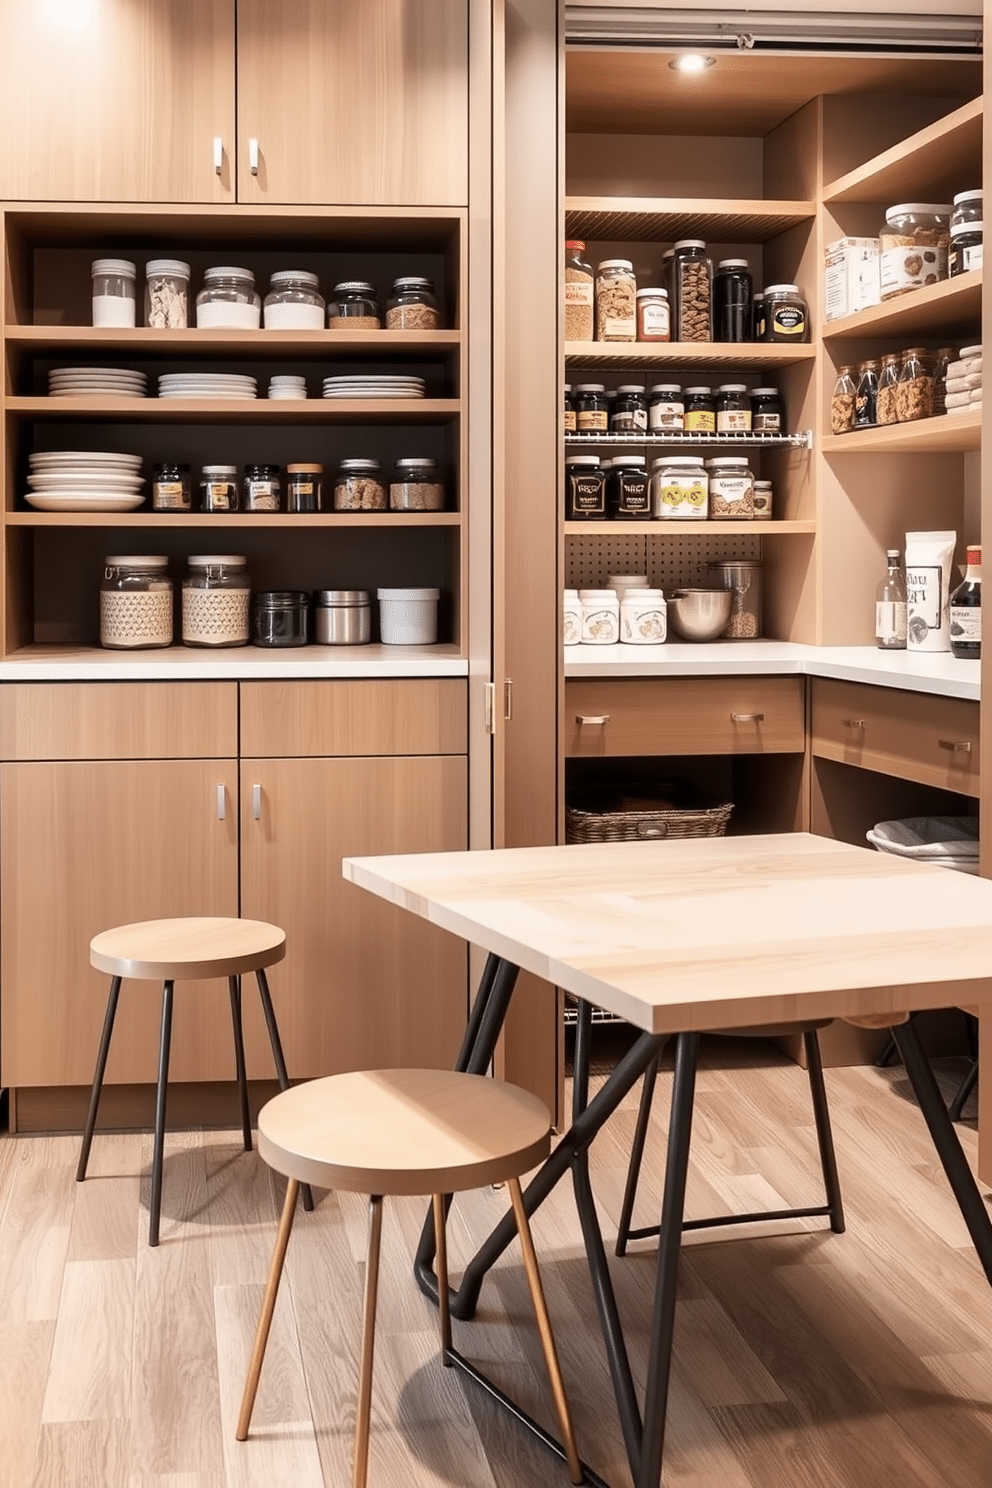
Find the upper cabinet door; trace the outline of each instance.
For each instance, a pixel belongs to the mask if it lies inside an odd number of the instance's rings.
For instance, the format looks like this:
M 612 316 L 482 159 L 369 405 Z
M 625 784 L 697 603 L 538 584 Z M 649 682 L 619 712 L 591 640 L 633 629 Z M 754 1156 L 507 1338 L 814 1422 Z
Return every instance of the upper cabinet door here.
M 24 0 L 0 5 L 0 200 L 214 202 L 234 200 L 235 0 Z
M 246 203 L 460 206 L 467 203 L 468 0 L 265 0 L 238 0 L 238 195 Z

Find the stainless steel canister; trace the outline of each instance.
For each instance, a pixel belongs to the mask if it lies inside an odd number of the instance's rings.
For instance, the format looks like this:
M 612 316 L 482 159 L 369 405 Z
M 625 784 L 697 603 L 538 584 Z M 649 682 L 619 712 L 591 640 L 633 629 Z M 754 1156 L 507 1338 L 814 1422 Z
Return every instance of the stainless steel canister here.
M 762 636 L 762 620 L 761 563 L 757 561 L 728 560 L 708 563 L 703 568 L 711 583 L 718 587 L 732 589 L 734 596 L 729 620 L 723 634 L 723 639 L 752 639 Z
M 371 638 L 371 604 L 369 591 L 355 590 L 319 590 L 314 593 L 315 639 L 318 644 L 337 645 L 367 644 Z

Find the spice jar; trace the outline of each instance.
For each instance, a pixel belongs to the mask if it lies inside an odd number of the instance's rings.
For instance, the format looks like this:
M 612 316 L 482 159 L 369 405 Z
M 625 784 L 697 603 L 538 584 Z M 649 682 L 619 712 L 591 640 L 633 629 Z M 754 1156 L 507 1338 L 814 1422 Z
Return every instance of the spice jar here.
M 684 394 L 684 428 L 686 432 L 716 432 L 716 399 L 710 388 L 702 386 L 686 387 Z
M 603 384 L 581 384 L 574 387 L 576 415 L 577 432 L 606 432 L 608 428 L 608 405 Z
M 281 508 L 282 487 L 281 482 L 281 468 L 277 465 L 255 463 L 246 465 L 244 470 L 243 491 L 243 510 L 250 512 L 278 512 Z
M 209 465 L 202 467 L 200 486 L 200 510 L 207 512 L 232 512 L 239 510 L 238 472 L 236 466 L 226 465 Z
M 859 367 L 854 409 L 854 425 L 856 429 L 875 426 L 877 422 L 877 399 L 880 362 L 876 359 L 870 359 L 861 363 Z
M 636 291 L 637 342 L 670 342 L 670 310 L 667 290 L 663 288 L 643 288 Z
M 804 343 L 809 341 L 808 307 L 796 284 L 777 284 L 766 287 L 764 293 L 764 329 L 762 339 L 766 342 Z
M 577 589 L 565 589 L 563 596 L 563 645 L 570 645 L 579 644 L 581 640 L 581 626 L 582 610 Z
M 404 276 L 394 280 L 391 294 L 386 304 L 386 328 L 419 331 L 435 330 L 441 327 L 441 314 L 439 302 L 434 293 L 433 280 L 420 276 Z
M 772 481 L 765 479 L 758 479 L 753 482 L 753 515 L 755 520 L 771 520 L 773 515 L 773 492 Z
M 648 415 L 648 425 L 650 431 L 675 430 L 682 430 L 684 425 L 684 400 L 681 386 L 677 384 L 658 384 L 651 388 Z
M 743 259 L 726 259 L 719 261 L 712 285 L 713 301 L 713 337 L 715 341 L 737 343 L 748 342 L 752 336 L 753 284 L 747 261 Z
M 922 348 L 910 348 L 903 353 L 896 398 L 898 422 L 908 422 L 931 417 L 933 413 L 933 365 L 929 353 Z
M 620 599 L 620 642 L 630 644 L 663 644 L 667 637 L 667 608 L 663 591 L 658 588 L 630 588 L 625 590 Z
M 751 427 L 754 432 L 771 433 L 781 433 L 784 429 L 784 404 L 777 388 L 770 387 L 757 387 L 750 392 Z
M 636 338 L 636 282 L 631 261 L 619 259 L 602 261 L 597 267 L 595 290 L 596 340 L 602 342 L 634 342 Z
M 114 649 L 143 649 L 170 646 L 173 638 L 173 586 L 167 572 L 168 558 L 162 555 L 105 556 L 100 596 L 100 642 L 103 647 Z
M 188 288 L 190 276 L 190 265 L 182 261 L 167 259 L 159 259 L 147 262 L 144 304 L 145 324 L 151 328 L 186 328 L 188 323 Z
M 676 242 L 673 257 L 673 340 L 705 343 L 712 340 L 711 297 L 712 262 L 707 255 L 705 241 L 686 239 Z
M 348 458 L 340 461 L 333 492 L 333 506 L 335 511 L 385 511 L 387 507 L 386 491 L 381 476 L 381 468 L 379 460 L 366 458 Z
M 642 385 L 621 385 L 617 390 L 617 397 L 609 416 L 609 427 L 611 432 L 646 432 L 648 420 L 646 392 Z
M 286 510 L 292 513 L 314 513 L 322 510 L 322 489 L 323 467 L 320 463 L 293 463 L 286 466 Z
M 290 330 L 305 329 L 320 330 L 324 328 L 325 301 L 320 293 L 318 276 L 311 272 L 293 269 L 274 272 L 270 278 L 270 289 L 263 303 L 263 321 L 265 329 Z
M 952 278 L 983 266 L 983 221 L 965 221 L 951 226 L 948 254 L 948 276 Z
M 949 241 L 950 204 L 922 203 L 904 203 L 887 208 L 885 224 L 879 234 L 880 252 L 879 263 L 881 300 L 885 301 L 929 284 L 936 283 L 947 278 L 947 252 Z
M 606 480 L 607 515 L 616 520 L 649 520 L 651 515 L 651 489 L 644 456 L 622 454 L 614 459 Z
M 133 262 L 121 259 L 106 258 L 94 261 L 91 268 L 92 278 L 92 323 L 94 327 L 128 328 L 136 326 L 136 293 L 135 289 L 136 267 Z
M 564 333 L 566 341 L 592 341 L 594 325 L 594 276 L 592 268 L 582 257 L 585 250 L 585 242 L 578 240 L 570 240 L 565 243 L 564 285 L 564 312 L 565 328 Z
M 305 591 L 265 591 L 255 595 L 251 602 L 252 640 L 255 645 L 270 647 L 293 647 L 307 645 L 310 594 Z
M 254 286 L 254 275 L 249 269 L 227 266 L 209 267 L 204 274 L 204 283 L 196 298 L 196 324 L 198 328 L 258 329 L 261 321 L 261 300 Z
M 831 399 L 831 432 L 836 435 L 852 430 L 855 426 L 856 385 L 853 365 L 844 365 L 839 368 Z
M 173 511 L 190 512 L 192 508 L 192 496 L 189 464 L 164 462 L 153 466 L 152 495 L 152 509 L 156 511 Z
M 389 487 L 389 508 L 395 511 L 442 511 L 445 504 L 444 488 L 438 476 L 437 464 L 434 459 L 416 457 L 396 459 L 393 479 Z
M 332 298 L 327 305 L 328 327 L 332 329 L 353 330 L 368 330 L 381 328 L 381 308 L 376 298 L 374 286 L 368 281 L 345 281 L 334 286 Z
M 724 384 L 717 389 L 715 404 L 716 412 L 716 432 L 746 432 L 752 429 L 751 406 L 746 386 L 742 384 Z
M 570 384 L 564 384 L 563 429 L 566 434 L 576 432 L 576 412 L 575 401 Z
M 579 594 L 582 614 L 581 627 L 581 642 L 588 644 L 615 644 L 619 642 L 620 605 L 615 591 L 611 589 L 580 589 Z
M 368 644 L 371 638 L 371 609 L 370 592 L 365 590 L 319 590 L 314 593 L 314 639 L 318 644 L 335 645 L 347 645 Z
M 652 515 L 662 520 L 706 520 L 708 505 L 708 478 L 702 457 L 665 455 L 652 463 Z
M 571 521 L 600 520 L 606 517 L 605 478 L 598 455 L 582 455 L 565 458 L 565 519 Z
M 247 644 L 249 639 L 249 611 L 250 583 L 247 571 L 247 559 L 241 555 L 193 555 L 188 558 L 188 574 L 183 582 L 182 605 L 182 638 L 184 644 L 195 646 L 231 647 Z
M 709 478 L 709 517 L 713 520 L 751 520 L 754 515 L 753 475 L 744 455 L 713 457 L 707 463 Z

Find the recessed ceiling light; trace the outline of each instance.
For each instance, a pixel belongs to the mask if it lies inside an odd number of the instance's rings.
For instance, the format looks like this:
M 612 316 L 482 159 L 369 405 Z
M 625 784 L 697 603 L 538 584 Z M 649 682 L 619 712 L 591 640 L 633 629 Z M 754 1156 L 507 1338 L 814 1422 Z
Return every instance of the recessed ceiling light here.
M 714 65 L 716 59 L 711 56 L 706 56 L 696 53 L 686 53 L 680 55 L 669 62 L 669 67 L 680 72 L 691 73 L 699 73 Z

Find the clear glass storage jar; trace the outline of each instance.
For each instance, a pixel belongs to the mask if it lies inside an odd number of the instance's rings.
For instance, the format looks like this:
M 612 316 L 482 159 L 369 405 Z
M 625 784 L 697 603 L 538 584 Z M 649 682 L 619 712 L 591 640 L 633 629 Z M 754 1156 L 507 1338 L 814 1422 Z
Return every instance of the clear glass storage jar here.
M 713 339 L 712 320 L 712 261 L 707 255 L 705 241 L 687 239 L 676 242 L 673 257 L 673 341 L 708 342 Z
M 652 516 L 661 520 L 706 520 L 708 513 L 708 479 L 703 457 L 666 455 L 659 458 L 652 463 Z
M 637 342 L 670 342 L 670 310 L 667 289 L 659 287 L 637 289 L 636 297 Z
M 191 555 L 188 560 L 188 573 L 183 582 L 182 603 L 182 639 L 184 645 L 210 647 L 229 647 L 245 645 L 249 642 L 250 588 L 246 557 L 242 555 Z
M 909 422 L 931 417 L 933 413 L 934 366 L 932 354 L 923 348 L 910 348 L 903 352 L 896 396 L 898 422 Z
M 882 302 L 947 278 L 947 253 L 949 242 L 950 203 L 900 203 L 887 209 L 885 223 L 880 232 L 880 292 Z
M 252 642 L 257 646 L 274 647 L 294 647 L 307 645 L 309 637 L 309 610 L 310 594 L 306 591 L 263 591 L 254 595 L 251 604 Z
M 785 343 L 806 343 L 810 339 L 808 307 L 797 285 L 788 283 L 766 286 L 764 293 L 764 331 L 762 339 L 766 342 Z
M 249 512 L 279 512 L 282 504 L 282 490 L 281 469 L 278 465 L 258 463 L 245 465 L 243 484 L 243 497 L 242 510 Z
M 386 304 L 386 328 L 419 331 L 439 329 L 441 325 L 441 314 L 439 302 L 435 295 L 433 281 L 421 276 L 404 276 L 394 280 L 391 294 Z
M 229 266 L 215 266 L 205 270 L 203 286 L 196 296 L 196 328 L 258 329 L 261 321 L 261 298 L 256 290 L 253 272 L 245 268 Z
M 163 329 L 182 329 L 188 326 L 188 295 L 190 275 L 190 265 L 183 261 L 168 259 L 158 259 L 147 262 L 144 301 L 145 324 L 150 328 Z
M 692 386 L 684 389 L 684 428 L 686 432 L 700 432 L 711 433 L 716 431 L 716 396 L 708 386 Z
M 136 267 L 133 262 L 121 259 L 105 258 L 92 262 L 92 323 L 94 327 L 113 328 L 128 328 L 136 326 Z
M 733 591 L 731 614 L 723 634 L 723 639 L 754 639 L 760 637 L 762 625 L 762 566 L 758 560 L 720 560 L 707 563 L 704 568 L 712 584 Z
M 876 402 L 876 422 L 880 425 L 890 425 L 898 422 L 898 388 L 901 365 L 901 353 L 886 353 L 881 359 Z
M 595 278 L 592 267 L 584 260 L 585 242 L 580 240 L 568 240 L 565 244 L 564 283 L 564 333 L 566 341 L 592 341 L 594 326 L 594 294 Z
M 750 392 L 751 422 L 752 432 L 779 433 L 784 432 L 785 423 L 784 404 L 778 389 L 773 387 L 757 387 Z
M 299 462 L 287 464 L 286 471 L 286 511 L 293 513 L 316 513 L 322 510 L 322 493 L 323 467 L 320 463 Z
M 852 430 L 855 426 L 855 417 L 857 386 L 855 376 L 855 367 L 850 364 L 839 367 L 832 395 L 830 412 L 831 432 L 836 435 Z
M 752 520 L 754 516 L 754 479 L 746 457 L 742 455 L 713 457 L 706 462 L 709 479 L 709 519 L 714 520 Z
M 595 291 L 595 339 L 599 342 L 634 342 L 636 338 L 636 282 L 632 261 L 619 259 L 603 260 L 597 265 Z
M 152 493 L 152 509 L 156 511 L 171 511 L 190 512 L 192 508 L 192 495 L 189 463 L 162 462 L 153 466 Z
M 231 512 L 239 510 L 238 468 L 232 465 L 204 465 L 201 470 L 200 493 L 200 509 L 205 512 Z
M 114 649 L 143 649 L 170 646 L 173 638 L 173 584 L 167 573 L 168 558 L 164 555 L 114 555 L 105 557 L 100 596 L 100 642 L 103 647 Z
M 334 286 L 333 295 L 327 306 L 328 327 L 332 329 L 355 330 L 381 329 L 381 308 L 373 285 L 367 281 L 345 281 Z
M 606 432 L 608 428 L 608 405 L 604 384 L 580 384 L 575 386 L 573 394 L 576 412 L 576 427 L 578 432 Z
M 296 269 L 275 271 L 270 278 L 270 288 L 263 305 L 263 328 L 282 330 L 311 329 L 320 330 L 324 328 L 325 301 L 320 293 L 318 276 L 312 272 Z
M 333 508 L 337 511 L 384 511 L 388 508 L 386 490 L 382 478 L 380 461 L 370 458 L 347 458 L 340 461 L 333 492 Z
M 444 509 L 445 503 L 444 487 L 437 470 L 437 463 L 433 458 L 405 457 L 396 460 L 393 477 L 389 487 L 389 508 L 394 511 L 439 511 Z
M 750 432 L 752 425 L 751 403 L 745 384 L 727 384 L 719 386 L 716 393 L 716 432 Z

